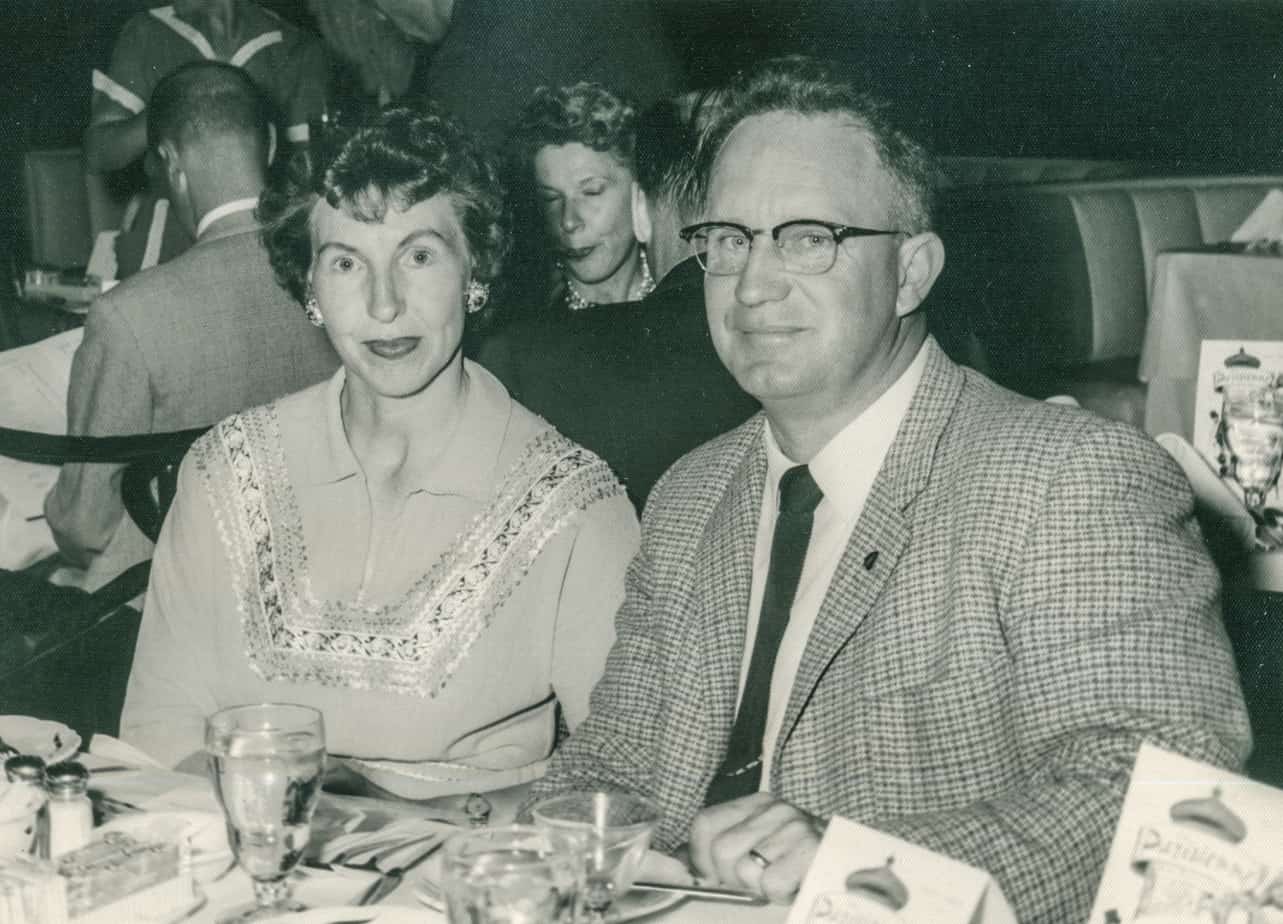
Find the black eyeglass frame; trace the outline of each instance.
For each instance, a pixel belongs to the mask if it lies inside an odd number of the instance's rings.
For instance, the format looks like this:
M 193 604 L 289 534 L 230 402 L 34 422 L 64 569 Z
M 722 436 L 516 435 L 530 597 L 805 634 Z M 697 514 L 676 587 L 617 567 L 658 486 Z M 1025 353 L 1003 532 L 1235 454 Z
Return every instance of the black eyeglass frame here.
M 730 228 L 741 232 L 750 242 L 750 249 L 757 236 L 769 233 L 778 251 L 780 234 L 788 228 L 801 225 L 810 225 L 824 228 L 834 236 L 834 263 L 838 245 L 850 238 L 898 235 L 907 233 L 900 230 L 889 230 L 871 229 L 814 219 L 790 219 L 771 228 L 752 228 L 735 222 L 725 221 L 706 221 L 683 227 L 678 233 L 682 240 L 690 244 L 700 232 L 713 228 Z M 709 272 L 704 258 L 706 251 L 696 248 L 695 255 L 702 268 Z M 834 264 L 830 263 L 824 270 L 804 274 L 819 275 L 831 269 Z M 735 275 L 739 272 L 725 275 Z

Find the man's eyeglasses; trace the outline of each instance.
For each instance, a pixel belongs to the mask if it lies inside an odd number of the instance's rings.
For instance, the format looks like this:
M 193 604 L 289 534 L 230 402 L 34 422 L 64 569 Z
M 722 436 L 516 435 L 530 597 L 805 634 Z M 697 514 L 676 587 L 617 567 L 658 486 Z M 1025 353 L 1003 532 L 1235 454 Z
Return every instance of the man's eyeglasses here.
M 781 257 L 785 270 L 801 274 L 813 275 L 825 273 L 834 265 L 839 244 L 848 238 L 902 234 L 895 230 L 875 230 L 809 219 L 799 219 L 786 222 L 769 229 L 754 229 L 732 222 L 702 222 L 680 229 L 680 237 L 694 246 L 697 259 L 708 274 L 719 276 L 739 275 L 746 267 L 755 236 L 763 234 L 770 235 Z

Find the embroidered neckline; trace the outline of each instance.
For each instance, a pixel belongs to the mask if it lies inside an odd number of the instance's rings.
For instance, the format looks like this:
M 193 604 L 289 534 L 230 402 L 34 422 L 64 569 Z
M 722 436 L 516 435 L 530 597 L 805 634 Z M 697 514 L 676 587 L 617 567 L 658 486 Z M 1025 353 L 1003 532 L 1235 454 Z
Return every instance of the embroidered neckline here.
M 228 418 L 194 446 L 194 456 L 213 510 L 230 569 L 248 658 L 254 672 L 267 681 L 297 682 L 432 697 L 444 687 L 492 616 L 520 582 L 547 542 L 579 511 L 601 498 L 621 493 L 623 489 L 604 462 L 550 428 L 531 440 L 485 507 L 458 535 L 448 551 L 396 601 L 382 606 L 320 599 L 312 588 L 299 508 L 289 481 L 274 403 Z

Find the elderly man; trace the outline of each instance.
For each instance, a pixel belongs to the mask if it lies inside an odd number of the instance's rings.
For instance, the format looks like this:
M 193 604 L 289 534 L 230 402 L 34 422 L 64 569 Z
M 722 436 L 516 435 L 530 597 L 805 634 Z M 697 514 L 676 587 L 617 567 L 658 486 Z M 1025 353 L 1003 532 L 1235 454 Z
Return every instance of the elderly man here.
M 686 842 L 698 872 L 785 901 L 807 871 L 827 817 L 844 815 L 976 865 L 994 874 L 1026 924 L 1063 924 L 1086 916 L 1137 748 L 1143 739 L 1222 766 L 1238 766 L 1250 743 L 1242 699 L 1218 611 L 1218 581 L 1192 520 L 1189 487 L 1165 454 L 1139 432 L 1080 411 L 1025 400 L 952 363 L 926 332 L 919 308 L 944 264 L 944 245 L 930 229 L 929 165 L 920 147 L 890 123 L 882 108 L 812 61 L 786 58 L 734 81 L 704 152 L 710 179 L 704 221 L 684 230 L 702 253 L 708 323 L 720 358 L 765 412 L 678 461 L 652 492 L 605 676 L 593 694 L 590 717 L 562 748 L 535 797 L 566 787 L 611 787 L 649 794 L 664 808 L 656 842 L 670 851 Z
M 634 224 L 659 284 L 640 302 L 601 306 L 563 318 L 514 324 L 482 344 L 477 359 L 501 379 L 516 399 L 549 420 L 565 434 L 601 455 L 619 475 L 639 512 L 657 478 L 683 453 L 745 420 L 758 406 L 718 361 L 704 318 L 703 272 L 677 230 L 697 216 L 699 189 L 692 171 L 695 133 L 692 118 L 673 102 L 663 101 L 640 117 L 635 141 L 636 184 L 632 201 Z
M 175 430 L 212 424 L 228 414 L 310 385 L 332 373 L 339 363 L 323 332 L 309 325 L 302 310 L 275 282 L 253 213 L 263 186 L 275 136 L 268 107 L 252 80 L 241 70 L 215 61 L 183 65 L 160 82 L 152 96 L 148 129 L 151 145 L 164 169 L 176 216 L 196 239 L 196 246 L 172 261 L 135 276 L 96 300 L 89 310 L 83 341 L 73 360 L 68 398 L 68 424 L 71 435 L 122 435 Z M 94 588 L 150 554 L 150 544 L 123 514 L 120 465 L 65 465 L 44 507 L 59 548 L 70 561 L 89 569 L 89 585 Z

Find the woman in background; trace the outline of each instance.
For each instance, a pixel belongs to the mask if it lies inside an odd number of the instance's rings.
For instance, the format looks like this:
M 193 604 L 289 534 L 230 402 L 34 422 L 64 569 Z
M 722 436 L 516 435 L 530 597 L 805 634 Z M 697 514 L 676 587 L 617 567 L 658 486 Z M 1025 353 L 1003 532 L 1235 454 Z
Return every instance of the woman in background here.
M 177 496 L 159 539 L 122 722 L 123 737 L 170 764 L 201 763 L 204 717 L 233 703 L 283 701 L 313 705 L 324 713 L 330 754 L 374 786 L 411 799 L 500 788 L 538 777 L 556 741 L 558 712 L 572 728 L 586 716 L 589 692 L 603 669 L 627 565 L 639 536 L 632 509 L 607 465 L 510 399 L 500 382 L 460 352 L 466 317 L 482 308 L 508 243 L 494 168 L 456 124 L 442 116 L 392 109 L 330 136 L 321 150 L 298 155 L 268 189 L 260 206 L 264 238 L 279 279 L 327 333 L 344 364 L 332 380 L 222 421 L 195 445 L 181 468 Z
M 644 249 L 636 238 L 633 219 L 634 198 L 640 195 L 634 176 L 633 149 L 637 113 L 633 106 L 596 83 L 579 83 L 568 87 L 538 89 L 526 107 L 511 139 L 510 149 L 516 173 L 531 186 L 557 269 L 551 300 L 555 308 L 577 312 L 597 305 L 640 300 L 655 287 Z

